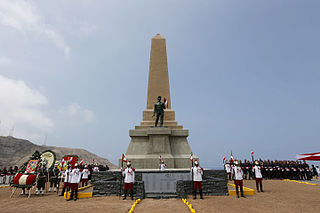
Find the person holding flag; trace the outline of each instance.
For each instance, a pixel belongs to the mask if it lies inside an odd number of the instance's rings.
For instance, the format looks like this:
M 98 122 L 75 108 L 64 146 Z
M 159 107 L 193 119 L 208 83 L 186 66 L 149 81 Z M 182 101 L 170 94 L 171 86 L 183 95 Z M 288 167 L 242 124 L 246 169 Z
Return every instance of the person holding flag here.
M 225 168 L 225 170 L 227 174 L 227 180 L 228 178 L 231 182 L 232 175 L 231 177 L 231 166 L 228 161 L 226 161 L 224 166 Z
M 126 200 L 127 192 L 128 188 L 130 190 L 131 200 L 133 200 L 133 186 L 135 179 L 135 169 L 133 168 L 131 168 L 131 163 L 129 160 L 127 163 L 127 168 L 123 169 L 122 175 L 124 178 L 124 195 L 123 200 Z
M 165 170 L 167 166 L 162 159 L 161 154 L 159 158 L 160 163 L 159 167 L 160 171 L 165 171 Z
M 260 185 L 260 191 L 263 192 L 264 192 L 262 188 L 262 172 L 261 174 L 262 167 L 260 166 L 258 161 L 256 159 L 255 164 L 255 165 L 252 170 L 253 170 L 253 171 L 255 175 L 256 180 L 256 184 L 257 192 L 259 192 L 259 183 Z
M 193 199 L 196 199 L 197 189 L 199 189 L 200 199 L 203 199 L 202 188 L 202 182 L 203 168 L 199 166 L 199 162 L 197 160 L 194 162 L 194 166 L 191 169 L 191 171 L 193 179 L 194 192 L 194 196 Z
M 235 183 L 236 188 L 236 192 L 238 199 L 239 197 L 239 190 L 238 190 L 240 186 L 241 197 L 245 197 L 243 191 L 243 173 L 242 169 L 239 165 L 239 163 L 236 159 L 234 162 L 234 168 L 233 166 L 232 171 Z
M 90 174 L 90 172 L 87 167 L 87 165 L 85 165 L 83 170 L 82 171 L 82 180 L 81 178 L 82 187 L 87 186 L 88 182 L 88 178 Z

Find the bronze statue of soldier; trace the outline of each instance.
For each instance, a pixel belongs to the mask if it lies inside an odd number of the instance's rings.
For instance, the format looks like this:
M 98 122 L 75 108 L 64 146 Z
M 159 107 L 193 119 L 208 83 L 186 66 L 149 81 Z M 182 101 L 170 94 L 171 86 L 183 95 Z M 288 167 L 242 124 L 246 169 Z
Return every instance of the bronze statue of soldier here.
M 155 126 L 156 128 L 160 117 L 160 127 L 164 126 L 163 125 L 164 115 L 164 109 L 166 109 L 165 103 L 162 103 L 161 100 L 161 96 L 158 96 L 158 103 L 157 101 L 154 105 L 154 112 L 152 117 L 154 117 L 156 113 L 157 118 L 156 116 Z

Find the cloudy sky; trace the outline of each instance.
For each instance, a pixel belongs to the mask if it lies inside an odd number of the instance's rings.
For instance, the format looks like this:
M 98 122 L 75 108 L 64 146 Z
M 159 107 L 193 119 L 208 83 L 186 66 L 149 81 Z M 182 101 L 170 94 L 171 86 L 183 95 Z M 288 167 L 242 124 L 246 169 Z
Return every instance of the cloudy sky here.
M 0 0 L 0 135 L 10 135 L 28 139 L 37 144 L 83 148 L 114 161 L 126 150 L 130 140 L 128 132 L 141 121 L 146 102 L 148 71 L 151 38 L 159 32 L 167 39 L 167 47 L 172 108 L 176 111 L 176 121 L 190 131 L 189 141 L 194 154 L 198 155 L 203 165 L 209 167 L 220 167 L 224 155 L 229 157 L 231 149 L 236 158 L 250 158 L 250 151 L 254 150 L 256 157 L 275 159 L 294 159 L 296 154 L 307 152 L 319 151 L 320 128 L 320 39 L 320 2 L 316 0 L 303 1 L 297 0 L 243 0 L 225 1 L 165 0 L 161 1 L 137 0 L 108 1 L 104 0 Z

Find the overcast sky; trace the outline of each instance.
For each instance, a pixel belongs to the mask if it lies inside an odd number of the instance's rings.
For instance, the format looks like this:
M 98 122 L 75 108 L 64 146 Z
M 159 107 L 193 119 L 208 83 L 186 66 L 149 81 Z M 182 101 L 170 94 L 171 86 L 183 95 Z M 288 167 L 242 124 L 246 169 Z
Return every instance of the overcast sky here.
M 160 1 L 140 0 L 109 1 L 105 0 L 37 0 L 0 0 L 0 135 L 7 135 L 14 126 L 13 136 L 29 139 L 34 143 L 87 149 L 114 162 L 125 152 L 130 142 L 129 131 L 142 121 L 142 112 L 146 107 L 147 85 L 151 38 L 159 32 L 167 39 L 167 48 L 172 107 L 176 112 L 176 121 L 190 131 L 189 141 L 194 154 L 200 157 L 202 165 L 208 167 L 217 167 L 221 165 L 223 156 L 229 157 L 231 149 L 234 156 L 242 159 L 249 158 L 252 149 L 256 158 L 273 159 L 295 159 L 296 154 L 319 151 L 320 137 L 320 82 L 320 0 L 267 0 L 263 1 L 233 0 L 210 1 L 202 0 L 164 0 Z

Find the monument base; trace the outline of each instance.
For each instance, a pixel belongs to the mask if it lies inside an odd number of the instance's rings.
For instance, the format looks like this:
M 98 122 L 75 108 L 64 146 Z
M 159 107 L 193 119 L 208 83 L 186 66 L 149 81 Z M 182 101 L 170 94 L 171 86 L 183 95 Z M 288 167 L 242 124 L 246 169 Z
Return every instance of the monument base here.
M 189 195 L 193 195 L 193 187 L 191 179 L 190 170 L 185 170 L 181 169 L 179 170 L 168 170 L 164 171 L 146 170 L 136 171 L 135 176 L 134 193 L 134 197 L 143 199 L 144 198 L 185 198 Z M 100 172 L 95 172 L 92 174 L 93 196 L 116 196 L 120 194 L 120 190 L 123 195 L 123 185 L 120 184 L 121 176 L 120 168 L 119 170 L 115 170 Z M 224 170 L 206 170 L 205 168 L 203 176 L 203 195 L 228 195 L 227 178 Z
M 131 138 L 131 141 L 127 150 L 126 154 L 127 160 L 131 161 L 133 167 L 137 169 L 155 169 L 159 168 L 159 157 L 161 156 L 162 160 L 167 164 L 167 168 L 190 168 L 191 164 L 190 159 L 191 149 L 187 140 L 189 134 L 188 130 L 183 129 L 179 130 L 168 127 L 150 127 L 147 129 L 140 129 L 130 130 L 129 134 Z M 121 167 L 122 159 L 119 159 L 119 167 Z M 198 159 L 195 155 L 193 159 Z

